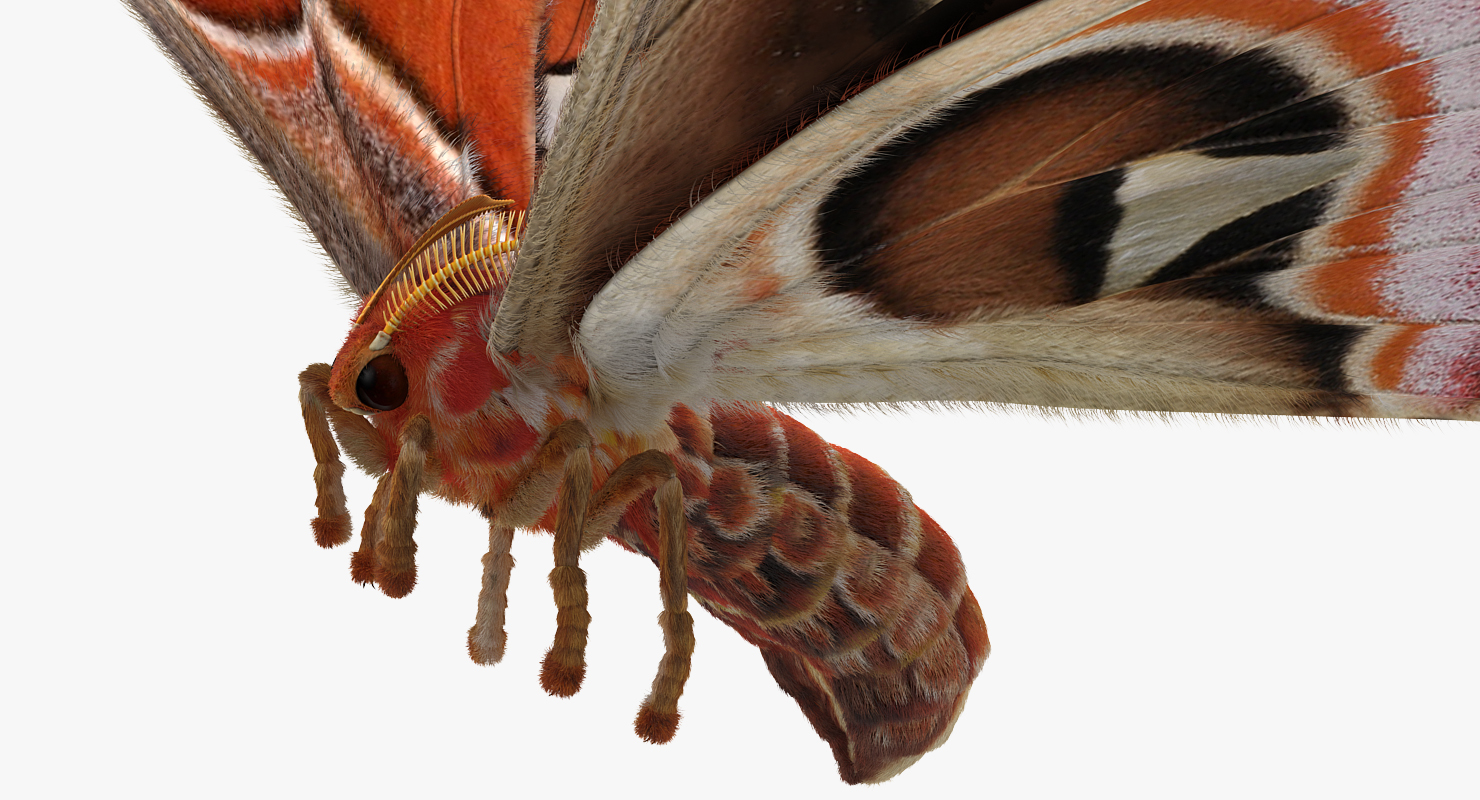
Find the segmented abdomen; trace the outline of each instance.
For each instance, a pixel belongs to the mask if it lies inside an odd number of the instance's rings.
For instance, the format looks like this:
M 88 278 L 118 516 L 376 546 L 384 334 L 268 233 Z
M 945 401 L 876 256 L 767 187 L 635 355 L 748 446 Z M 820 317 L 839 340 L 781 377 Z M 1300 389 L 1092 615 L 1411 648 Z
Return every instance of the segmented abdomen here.
M 759 647 L 777 683 L 798 702 L 820 735 L 832 746 L 843 780 L 853 783 L 885 780 L 944 741 L 989 650 L 986 628 L 954 545 L 937 524 L 915 506 L 907 491 L 871 462 L 828 443 L 797 421 L 766 406 L 737 404 L 714 409 L 708 420 L 681 406 L 669 421 L 683 448 L 676 459 L 686 496 L 689 526 L 688 579 L 690 592 L 711 612 Z M 651 554 L 657 539 L 649 503 L 635 503 L 625 515 L 621 535 L 638 548 Z

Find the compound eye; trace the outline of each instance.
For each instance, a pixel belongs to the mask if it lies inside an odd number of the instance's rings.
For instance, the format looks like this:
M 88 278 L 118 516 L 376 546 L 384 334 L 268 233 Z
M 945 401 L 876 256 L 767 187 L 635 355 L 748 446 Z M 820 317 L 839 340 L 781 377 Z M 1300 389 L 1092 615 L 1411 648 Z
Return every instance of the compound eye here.
M 364 366 L 356 381 L 356 395 L 361 402 L 372 408 L 383 411 L 397 408 L 406 400 L 408 393 L 408 383 L 404 369 L 397 359 L 391 354 L 384 354 L 374 359 Z

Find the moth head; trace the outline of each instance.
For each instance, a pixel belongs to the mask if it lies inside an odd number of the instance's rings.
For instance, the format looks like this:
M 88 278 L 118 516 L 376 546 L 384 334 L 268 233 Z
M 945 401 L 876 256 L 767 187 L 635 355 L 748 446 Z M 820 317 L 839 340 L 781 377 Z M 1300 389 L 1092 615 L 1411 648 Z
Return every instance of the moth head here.
M 434 362 L 445 362 L 470 349 L 481 354 L 483 348 L 482 315 L 487 307 L 487 294 L 503 287 L 523 233 L 523 214 L 505 211 L 512 201 L 498 201 L 479 196 L 452 209 L 418 240 L 365 302 L 335 362 L 329 390 L 337 406 L 365 416 L 401 410 L 409 403 L 423 412 L 430 403 L 429 371 Z
M 403 353 L 390 346 L 371 349 L 380 327 L 361 323 L 352 330 L 334 361 L 329 391 L 335 404 L 346 410 L 366 416 L 401 409 L 412 396 L 412 376 L 418 372 L 415 358 L 407 358 L 415 353 Z M 405 363 L 412 361 L 411 370 Z

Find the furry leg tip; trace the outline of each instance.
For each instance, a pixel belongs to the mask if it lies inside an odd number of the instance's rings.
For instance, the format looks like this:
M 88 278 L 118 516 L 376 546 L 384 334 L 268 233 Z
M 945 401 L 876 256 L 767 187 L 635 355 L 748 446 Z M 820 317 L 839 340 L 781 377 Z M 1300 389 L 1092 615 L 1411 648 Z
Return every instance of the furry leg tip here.
M 640 709 L 634 721 L 634 730 L 641 739 L 654 744 L 662 744 L 672 740 L 675 735 L 680 719 L 680 714 L 676 711 L 670 713 L 660 712 L 645 704 Z
M 416 571 L 413 569 L 405 571 L 391 572 L 383 570 L 377 572 L 375 580 L 385 595 L 392 598 L 401 598 L 410 593 L 416 584 Z
M 350 564 L 350 571 L 352 580 L 362 586 L 374 584 L 376 580 L 376 560 L 373 553 L 361 552 L 356 552 L 351 555 Z
M 542 665 L 540 681 L 545 691 L 553 696 L 570 697 L 578 692 L 584 679 L 585 669 L 584 662 L 572 665 L 558 663 L 555 659 L 555 650 L 550 650 L 546 655 Z
M 467 637 L 467 649 L 472 661 L 481 665 L 493 665 L 501 661 L 504 654 L 503 641 L 497 642 L 495 647 L 486 650 L 477 643 L 475 636 L 477 630 L 476 626 L 469 629 Z
M 316 543 L 322 548 L 331 548 L 344 544 L 350 540 L 352 532 L 351 520 L 349 514 L 339 514 L 325 517 L 316 517 L 311 520 L 311 527 L 313 531 Z

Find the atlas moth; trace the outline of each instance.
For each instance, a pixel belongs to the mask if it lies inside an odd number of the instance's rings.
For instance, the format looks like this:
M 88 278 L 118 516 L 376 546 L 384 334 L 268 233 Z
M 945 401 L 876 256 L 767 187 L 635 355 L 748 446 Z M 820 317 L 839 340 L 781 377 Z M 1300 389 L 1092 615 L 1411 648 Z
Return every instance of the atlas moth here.
M 1178 0 L 777 3 L 515 0 L 480 5 L 343 0 L 130 0 L 155 38 L 287 196 L 362 305 L 336 361 L 303 370 L 300 399 L 317 466 L 316 541 L 334 547 L 351 538 L 340 451 L 380 481 L 365 515 L 351 577 L 399 597 L 414 587 L 416 498 L 428 493 L 481 510 L 491 539 L 468 653 L 481 664 L 500 660 L 513 530 L 554 531 L 557 628 L 541 677 L 547 692 L 569 696 L 582 684 L 588 615 L 580 553 L 606 537 L 658 564 L 665 652 L 635 727 L 650 742 L 672 738 L 693 645 L 689 596 L 760 649 L 772 674 L 832 748 L 845 782 L 885 781 L 945 741 L 989 650 L 986 629 L 954 544 L 904 490 L 871 462 L 827 443 L 770 404 L 979 402 L 1130 411 L 1474 419 L 1480 375 L 1480 5 L 1474 0 L 1277 0 L 1237 5 Z M 543 90 L 550 76 L 574 73 L 570 94 L 558 107 Z

